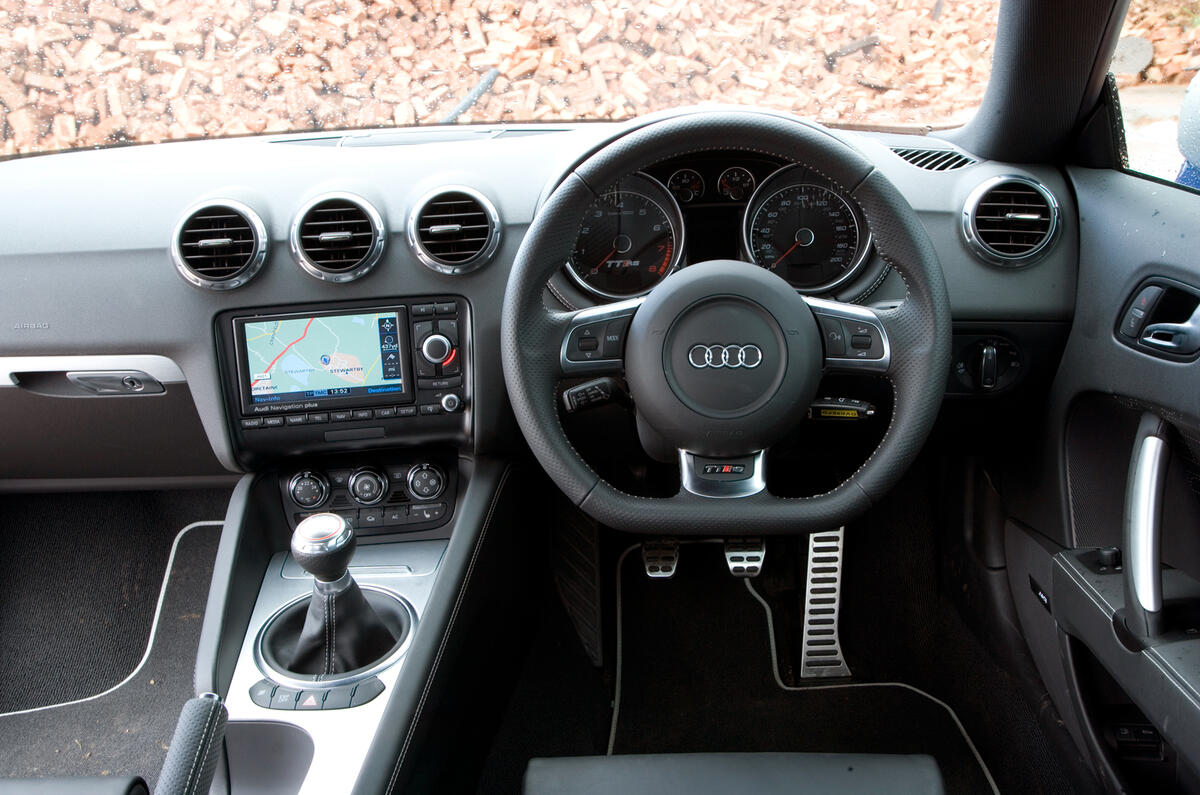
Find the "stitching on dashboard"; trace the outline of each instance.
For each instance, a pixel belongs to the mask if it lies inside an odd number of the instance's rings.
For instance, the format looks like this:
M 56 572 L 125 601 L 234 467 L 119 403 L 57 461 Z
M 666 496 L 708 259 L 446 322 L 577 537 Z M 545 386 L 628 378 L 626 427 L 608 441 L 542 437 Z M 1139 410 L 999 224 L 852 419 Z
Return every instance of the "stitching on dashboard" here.
M 397 779 L 411 745 L 412 739 L 437 675 L 456 620 L 458 616 L 480 553 L 491 525 L 494 514 L 512 469 L 508 464 L 502 474 L 490 503 L 481 531 L 474 548 L 445 631 L 442 635 L 440 643 L 417 706 L 407 728 L 404 742 L 397 759 L 387 786 L 386 793 L 392 793 Z

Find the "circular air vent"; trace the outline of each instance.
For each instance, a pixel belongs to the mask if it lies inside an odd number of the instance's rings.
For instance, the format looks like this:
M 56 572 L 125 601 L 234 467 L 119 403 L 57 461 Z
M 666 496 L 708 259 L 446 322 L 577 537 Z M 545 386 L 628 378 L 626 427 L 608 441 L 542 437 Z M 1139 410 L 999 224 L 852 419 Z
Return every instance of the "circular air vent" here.
M 293 222 L 290 237 L 292 252 L 301 268 L 315 278 L 337 282 L 351 281 L 364 275 L 376 265 L 382 254 L 386 235 L 381 215 L 367 201 L 356 195 L 345 193 L 331 193 L 316 197 L 302 208 Z
M 171 257 L 178 272 L 187 281 L 195 286 L 216 290 L 228 290 L 242 286 L 257 274 L 265 262 L 267 243 L 265 226 L 257 214 L 244 204 L 230 199 L 203 203 L 190 209 L 177 226 L 172 240 Z
M 487 262 L 494 254 L 499 245 L 500 231 L 499 216 L 494 206 L 480 192 L 459 185 L 440 189 L 422 198 L 411 212 L 408 223 L 408 241 L 422 263 L 438 273 L 459 274 L 474 270 Z
M 1018 267 L 1032 263 L 1047 251 L 1058 230 L 1058 204 L 1044 186 L 1026 177 L 1000 176 L 987 181 L 972 191 L 963 210 L 962 220 L 964 234 L 968 242 L 982 258 L 991 263 L 1008 267 Z

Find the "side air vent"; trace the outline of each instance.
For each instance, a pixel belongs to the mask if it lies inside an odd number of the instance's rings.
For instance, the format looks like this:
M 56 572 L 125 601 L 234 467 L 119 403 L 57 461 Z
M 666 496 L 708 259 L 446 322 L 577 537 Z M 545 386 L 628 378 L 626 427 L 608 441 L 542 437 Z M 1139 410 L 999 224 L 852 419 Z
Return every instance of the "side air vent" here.
M 346 282 L 360 278 L 371 270 L 381 258 L 386 235 L 381 215 L 364 198 L 348 193 L 329 193 L 313 199 L 297 214 L 291 228 L 290 242 L 293 254 L 301 268 L 311 276 L 325 281 Z
M 434 271 L 447 274 L 460 274 L 472 271 L 488 262 L 498 248 L 500 237 L 499 217 L 494 205 L 475 189 L 459 186 L 450 186 L 428 194 L 419 201 L 410 215 L 408 223 L 408 241 L 419 260 Z
M 991 179 L 977 187 L 968 198 L 962 214 L 963 232 L 968 242 L 983 259 L 993 264 L 1009 267 L 1020 267 L 1034 262 L 1047 251 L 1058 231 L 1058 203 L 1044 186 L 1028 178 L 1012 176 L 1003 176 Z
M 892 151 L 900 157 L 916 167 L 932 171 L 947 171 L 959 169 L 978 162 L 970 157 L 954 150 L 892 147 Z
M 218 200 L 193 207 L 186 213 L 176 228 L 171 247 L 171 256 L 177 271 L 184 279 L 195 286 L 216 290 L 229 290 L 242 286 L 257 274 L 265 262 L 267 246 L 265 226 L 256 213 L 244 204 L 231 200 Z

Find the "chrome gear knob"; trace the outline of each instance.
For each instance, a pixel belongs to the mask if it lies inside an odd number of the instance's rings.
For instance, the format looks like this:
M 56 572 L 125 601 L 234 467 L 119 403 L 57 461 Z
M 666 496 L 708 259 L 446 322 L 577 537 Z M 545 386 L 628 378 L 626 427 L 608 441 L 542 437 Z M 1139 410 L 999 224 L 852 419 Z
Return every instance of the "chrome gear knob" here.
M 345 576 L 356 547 L 354 530 L 349 521 L 335 513 L 319 513 L 305 518 L 296 527 L 291 540 L 291 552 L 298 564 L 320 582 L 334 582 Z

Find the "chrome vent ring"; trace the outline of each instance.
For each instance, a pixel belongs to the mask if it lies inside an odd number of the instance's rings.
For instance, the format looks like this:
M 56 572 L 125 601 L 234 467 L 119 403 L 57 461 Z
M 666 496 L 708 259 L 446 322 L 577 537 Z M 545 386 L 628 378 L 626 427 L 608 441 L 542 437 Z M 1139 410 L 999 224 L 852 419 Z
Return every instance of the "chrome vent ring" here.
M 259 216 L 244 203 L 229 198 L 201 202 L 189 208 L 175 228 L 170 248 L 170 256 L 179 275 L 192 285 L 210 290 L 230 290 L 244 285 L 260 271 L 265 262 L 268 243 L 265 225 Z
M 381 214 L 366 199 L 351 193 L 336 192 L 319 195 L 308 202 L 297 212 L 292 224 L 289 239 L 292 252 L 297 264 L 309 275 L 325 281 L 346 282 L 360 278 L 372 270 L 382 257 L 386 239 L 386 230 Z
M 465 186 L 455 185 L 440 188 L 425 195 L 417 202 L 408 218 L 407 233 L 408 242 L 417 258 L 427 267 L 436 272 L 451 275 L 467 273 L 485 265 L 494 255 L 500 243 L 500 218 L 494 205 L 477 190 Z
M 969 195 L 962 211 L 962 231 L 967 242 L 977 255 L 986 262 L 1004 267 L 1023 267 L 1037 261 L 1048 251 L 1060 229 L 1058 201 L 1042 184 L 1028 177 L 1006 175 L 994 177 L 977 186 Z

